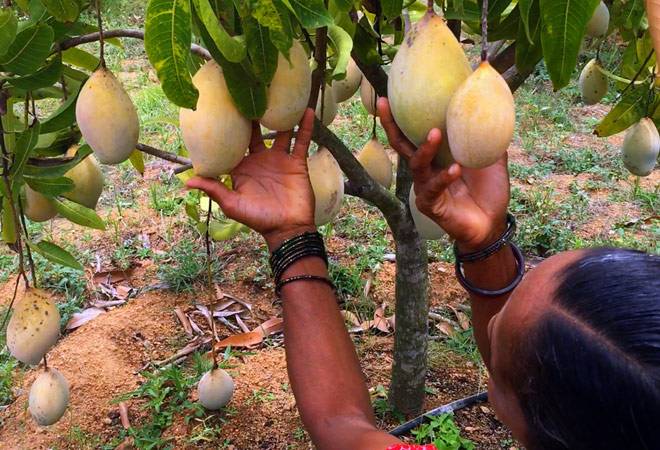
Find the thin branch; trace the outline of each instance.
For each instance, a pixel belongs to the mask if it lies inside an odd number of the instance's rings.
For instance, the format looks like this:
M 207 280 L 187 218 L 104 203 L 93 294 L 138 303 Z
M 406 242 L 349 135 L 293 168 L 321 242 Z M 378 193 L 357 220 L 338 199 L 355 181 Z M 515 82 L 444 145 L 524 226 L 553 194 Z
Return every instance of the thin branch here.
M 87 34 L 78 36 L 61 41 L 59 44 L 55 45 L 54 51 L 62 51 L 84 44 L 99 41 L 101 33 L 97 32 Z M 118 29 L 114 30 L 108 30 L 103 32 L 103 38 L 107 40 L 113 38 L 131 38 L 144 40 L 144 31 L 136 29 Z M 191 47 L 191 52 L 206 60 L 211 60 L 212 58 L 209 51 L 198 45 L 194 44 Z
M 32 256 L 32 252 L 30 246 L 26 244 L 26 251 L 32 279 L 33 286 L 37 287 L 37 278 L 35 264 Z M 19 195 L 18 201 L 19 211 L 19 215 L 21 222 L 26 241 L 30 243 L 30 238 L 28 230 L 25 219 L 24 209 L 22 201 Z
M 481 61 L 484 62 L 488 60 L 488 4 L 489 4 L 488 0 L 482 0 L 482 15 L 481 19 L 482 39 Z
M 144 153 L 172 162 L 183 165 L 187 165 L 192 164 L 191 160 L 174 154 L 173 153 L 158 149 L 142 143 L 138 143 L 136 146 L 136 149 Z
M 313 73 L 312 78 L 312 84 L 309 101 L 308 102 L 308 107 L 315 109 L 318 101 L 319 90 L 325 81 L 325 75 L 327 52 L 327 26 L 316 30 L 315 48 L 314 53 L 314 59 L 316 64 L 316 68 Z

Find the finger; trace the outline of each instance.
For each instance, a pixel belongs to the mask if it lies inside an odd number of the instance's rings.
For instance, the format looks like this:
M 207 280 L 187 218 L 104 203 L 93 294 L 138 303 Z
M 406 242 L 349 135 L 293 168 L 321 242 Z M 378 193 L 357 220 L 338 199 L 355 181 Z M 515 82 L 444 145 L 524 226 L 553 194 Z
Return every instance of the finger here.
M 194 177 L 186 182 L 186 189 L 198 189 L 204 192 L 213 200 L 218 203 L 227 216 L 230 216 L 234 210 L 237 203 L 238 195 L 236 192 L 229 189 L 222 183 L 214 179 L 199 177 Z
M 288 153 L 290 148 L 291 142 L 293 135 L 293 130 L 278 132 L 271 150 L 279 151 L 283 151 Z
M 251 141 L 249 147 L 251 153 L 258 153 L 265 150 L 265 146 L 261 132 L 261 127 L 258 121 L 252 121 L 252 128 Z
M 306 159 L 313 132 L 315 113 L 313 109 L 307 108 L 305 112 L 299 126 L 295 144 L 293 148 L 292 155 L 299 158 Z
M 422 201 L 432 202 L 441 194 L 454 182 L 461 176 L 461 168 L 458 164 L 454 163 L 448 169 L 440 171 L 436 176 L 428 180 L 422 185 L 418 187 L 415 183 L 415 192 L 418 198 L 422 197 Z
M 410 160 L 410 167 L 413 172 L 431 167 L 432 162 L 438 153 L 442 142 L 442 134 L 440 130 L 436 128 L 432 128 L 428 134 L 426 141 L 419 147 Z
M 386 133 L 391 146 L 403 157 L 408 160 L 412 157 L 415 151 L 415 147 L 403 134 L 395 122 L 391 112 L 391 109 L 387 98 L 382 97 L 377 100 L 377 114 Z

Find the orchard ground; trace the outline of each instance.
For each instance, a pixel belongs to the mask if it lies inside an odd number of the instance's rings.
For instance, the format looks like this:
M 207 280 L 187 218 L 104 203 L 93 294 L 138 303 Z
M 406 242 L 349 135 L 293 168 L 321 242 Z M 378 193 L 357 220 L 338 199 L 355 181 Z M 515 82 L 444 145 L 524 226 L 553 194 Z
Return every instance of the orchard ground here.
M 7 356 L 6 348 L 0 356 L 0 415 L 0 447 L 10 449 L 55 449 L 116 448 L 129 435 L 142 447 L 268 449 L 303 449 L 312 447 L 299 419 L 287 377 L 281 334 L 273 334 L 253 349 L 233 348 L 225 363 L 237 386 L 231 405 L 221 414 L 207 414 L 195 407 L 195 383 L 208 360 L 193 354 L 166 370 L 158 372 L 153 365 L 174 355 L 191 341 L 173 310 L 191 313 L 198 304 L 208 304 L 204 241 L 184 213 L 182 182 L 172 175 L 170 163 L 148 158 L 143 178 L 127 163 L 117 167 L 104 166 L 106 187 L 98 210 L 109 226 L 105 232 L 90 231 L 61 219 L 29 226 L 31 234 L 44 236 L 70 250 L 85 263 L 85 274 L 56 267 L 37 257 L 39 280 L 56 295 L 65 325 L 71 315 L 101 301 L 126 300 L 77 329 L 66 333 L 49 355 L 49 363 L 60 370 L 71 384 L 71 405 L 62 420 L 50 428 L 37 428 L 27 412 L 27 392 L 39 369 L 21 366 Z M 613 245 L 660 253 L 660 170 L 637 183 L 623 167 L 619 151 L 623 135 L 598 140 L 592 133 L 594 125 L 609 111 L 609 96 L 604 105 L 582 106 L 575 85 L 555 94 L 543 69 L 516 93 L 518 119 L 515 143 L 508 153 L 513 184 L 511 210 L 520 221 L 518 239 L 532 266 L 551 254 L 576 247 Z M 429 242 L 432 318 L 426 410 L 486 389 L 487 376 L 471 336 L 467 296 L 454 280 L 448 241 Z M 387 256 L 394 253 L 392 236 L 379 212 L 358 199 L 347 198 L 337 221 L 323 229 L 332 261 L 332 274 L 345 302 L 343 306 L 362 322 L 373 319 L 376 309 L 384 303 L 386 317 L 393 312 L 394 266 Z M 241 317 L 249 330 L 282 313 L 273 293 L 265 248 L 255 233 L 246 233 L 226 242 L 214 243 L 214 280 L 220 290 L 252 305 Z M 109 66 L 124 84 L 137 106 L 142 124 L 141 142 L 175 152 L 182 142 L 173 122 L 178 111 L 166 100 L 142 51 L 142 42 L 125 41 L 124 50 L 107 47 Z M 387 408 L 385 396 L 392 359 L 393 334 L 374 330 L 352 334 L 382 428 L 394 427 L 401 418 Z M 456 413 L 455 420 L 463 436 L 474 441 L 477 448 L 491 449 L 517 447 L 507 430 L 499 424 L 487 403 Z M 368 139 L 372 123 L 356 97 L 343 105 L 332 127 L 356 152 Z M 12 289 L 17 262 L 15 255 L 5 248 L 0 250 L 0 306 L 4 311 Z M 144 12 L 137 5 L 114 2 L 106 15 L 111 26 L 140 26 Z M 128 409 L 132 431 L 122 430 L 118 401 L 124 399 Z M 240 332 L 218 323 L 220 339 Z M 114 279 L 104 285 L 98 272 L 112 272 Z M 606 65 L 616 65 L 607 50 L 600 53 Z M 201 315 L 195 319 L 204 332 L 208 329 Z M 587 50 L 582 63 L 595 53 Z M 387 141 L 379 128 L 380 142 Z M 227 318 L 237 328 L 235 317 Z

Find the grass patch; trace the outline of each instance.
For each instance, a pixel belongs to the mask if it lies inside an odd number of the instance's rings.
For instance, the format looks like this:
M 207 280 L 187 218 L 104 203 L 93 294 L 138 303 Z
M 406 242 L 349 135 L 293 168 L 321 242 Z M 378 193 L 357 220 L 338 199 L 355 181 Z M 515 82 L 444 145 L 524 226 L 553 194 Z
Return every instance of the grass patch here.
M 157 256 L 155 261 L 159 264 L 158 272 L 158 276 L 161 281 L 165 283 L 175 292 L 192 292 L 195 283 L 199 281 L 206 281 L 207 273 L 207 258 L 203 243 L 199 240 L 193 240 L 188 237 L 179 240 L 171 245 L 170 249 L 165 255 Z M 212 255 L 211 264 L 211 271 L 214 277 L 221 274 L 219 261 Z
M 428 416 L 429 421 L 419 426 L 411 432 L 415 438 L 415 442 L 419 444 L 434 444 L 438 449 L 451 450 L 473 450 L 476 448 L 473 442 L 462 437 L 460 429 L 453 420 L 453 414 L 444 414 L 437 416 Z

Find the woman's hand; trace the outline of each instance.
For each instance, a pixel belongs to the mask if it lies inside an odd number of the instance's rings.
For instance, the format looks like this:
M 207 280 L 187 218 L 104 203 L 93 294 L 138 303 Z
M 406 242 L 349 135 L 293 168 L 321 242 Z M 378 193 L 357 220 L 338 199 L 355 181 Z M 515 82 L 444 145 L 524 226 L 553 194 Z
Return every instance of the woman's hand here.
M 293 131 L 279 132 L 272 147 L 268 149 L 264 144 L 258 122 L 254 122 L 249 155 L 231 172 L 233 190 L 229 189 L 217 180 L 198 177 L 190 179 L 186 184 L 188 188 L 201 189 L 221 206 L 224 213 L 229 217 L 244 224 L 263 235 L 272 250 L 285 240 L 298 234 L 316 229 L 314 222 L 314 199 L 307 168 L 307 158 L 314 122 L 314 110 L 308 109 L 302 118 L 295 143 L 290 153 L 290 149 Z
M 432 129 L 429 133 L 426 141 L 417 149 L 403 134 L 394 121 L 387 98 L 382 98 L 377 102 L 378 113 L 391 145 L 408 163 L 413 176 L 416 198 L 416 204 L 419 210 L 440 225 L 458 244 L 461 251 L 466 252 L 480 250 L 498 238 L 506 229 L 506 214 L 509 202 L 510 190 L 506 155 L 492 166 L 482 169 L 467 169 L 455 163 L 445 170 L 433 166 L 432 162 L 439 150 L 442 137 L 440 129 Z

